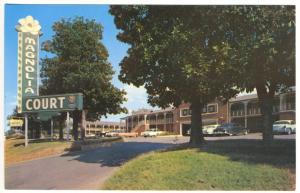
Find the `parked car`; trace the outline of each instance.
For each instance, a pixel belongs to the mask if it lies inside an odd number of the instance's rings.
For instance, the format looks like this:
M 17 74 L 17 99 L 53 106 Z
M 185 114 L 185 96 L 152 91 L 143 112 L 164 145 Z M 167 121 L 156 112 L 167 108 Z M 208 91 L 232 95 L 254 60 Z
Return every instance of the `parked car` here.
M 213 135 L 214 134 L 214 130 L 221 125 L 217 124 L 212 124 L 214 125 L 209 125 L 203 126 L 203 130 L 202 130 L 204 135 Z
M 278 133 L 285 133 L 290 135 L 291 134 L 296 132 L 296 128 L 295 121 L 291 120 L 278 120 L 280 121 L 275 121 L 273 124 L 273 133 L 277 134 Z
M 240 125 L 236 123 L 226 123 L 219 126 L 214 130 L 214 134 L 223 134 L 228 135 L 232 136 L 230 135 L 235 135 L 244 134 L 244 135 L 248 134 L 248 130 Z
M 154 137 L 159 135 L 162 131 L 158 131 L 157 129 L 148 129 L 150 130 L 146 130 L 146 131 L 141 133 L 142 136 L 147 137 Z
M 186 135 L 190 136 L 191 134 L 191 128 L 187 130 Z
M 120 133 L 124 132 L 121 130 L 114 130 L 116 131 L 111 131 L 106 133 L 105 135 L 106 137 L 110 137 L 119 136 L 119 132 Z
M 203 126 L 203 130 L 202 131 L 204 135 L 210 135 L 214 134 L 213 131 L 219 126 L 220 126 L 219 124 L 215 124 L 213 125 L 209 125 Z M 191 128 L 187 130 L 186 135 L 191 135 Z
M 97 135 L 95 134 L 86 134 L 85 137 L 95 137 Z
M 118 136 L 118 133 L 114 131 L 111 131 L 106 133 L 105 134 L 106 137 L 111 137 Z
M 96 137 L 105 137 L 107 132 L 103 131 L 99 132 L 96 132 L 95 136 L 96 134 Z

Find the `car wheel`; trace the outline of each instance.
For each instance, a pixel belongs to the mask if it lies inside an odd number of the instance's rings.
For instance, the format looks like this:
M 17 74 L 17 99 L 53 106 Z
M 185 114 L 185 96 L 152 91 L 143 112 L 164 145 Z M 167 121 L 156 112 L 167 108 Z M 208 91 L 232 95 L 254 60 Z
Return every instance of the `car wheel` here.
M 292 134 L 292 132 L 290 128 L 287 129 L 287 134 L 290 135 Z

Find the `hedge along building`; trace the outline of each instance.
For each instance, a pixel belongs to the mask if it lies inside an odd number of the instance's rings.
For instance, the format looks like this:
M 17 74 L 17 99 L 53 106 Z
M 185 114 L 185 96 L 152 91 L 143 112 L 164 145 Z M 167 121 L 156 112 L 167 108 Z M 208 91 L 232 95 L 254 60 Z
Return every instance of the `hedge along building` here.
M 203 125 L 220 124 L 232 122 L 238 123 L 247 128 L 252 132 L 262 132 L 262 117 L 258 102 L 258 98 L 256 94 L 240 96 L 231 99 L 226 103 L 216 100 L 208 104 L 203 108 L 202 119 Z M 156 128 L 159 130 L 181 135 L 186 135 L 187 131 L 191 125 L 191 115 L 190 104 L 186 103 L 183 103 L 176 108 L 169 108 L 161 110 L 149 110 L 145 109 L 134 112 L 129 116 L 122 118 L 121 120 L 125 121 L 125 127 L 128 132 L 136 132 L 140 133 L 145 130 L 152 128 Z M 295 120 L 295 89 L 293 88 L 291 92 L 275 95 L 275 103 L 273 109 L 273 116 L 274 120 Z

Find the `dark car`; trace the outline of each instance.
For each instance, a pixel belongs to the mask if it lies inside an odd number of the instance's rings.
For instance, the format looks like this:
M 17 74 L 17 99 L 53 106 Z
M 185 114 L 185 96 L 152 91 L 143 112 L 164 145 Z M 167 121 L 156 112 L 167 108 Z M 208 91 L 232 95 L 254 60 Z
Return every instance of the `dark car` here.
M 226 135 L 246 135 L 248 132 L 248 130 L 240 125 L 236 123 L 225 123 L 227 124 L 222 124 L 222 125 L 217 127 L 214 131 L 214 134 L 219 135 L 217 134 L 221 135 L 219 134 Z
M 186 135 L 190 136 L 191 132 L 191 128 L 187 130 Z

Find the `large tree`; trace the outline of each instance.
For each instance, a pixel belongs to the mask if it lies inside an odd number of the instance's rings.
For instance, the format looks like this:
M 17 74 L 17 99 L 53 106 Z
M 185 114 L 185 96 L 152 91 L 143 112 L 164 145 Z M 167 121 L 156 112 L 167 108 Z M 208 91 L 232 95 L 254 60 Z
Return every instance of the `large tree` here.
M 263 118 L 263 140 L 268 144 L 273 140 L 273 136 L 272 132 L 274 96 L 276 92 L 284 91 L 291 86 L 295 86 L 295 6 L 233 6 L 227 10 L 228 14 L 226 19 L 230 25 L 229 30 L 233 35 L 232 40 L 229 45 L 238 51 L 234 54 L 237 59 L 241 77 L 236 83 L 241 88 L 243 88 L 250 92 L 256 89 Z
M 149 95 L 148 102 L 153 105 L 157 105 L 163 108 L 172 105 L 177 106 L 183 102 L 190 102 L 192 112 L 191 123 L 191 133 L 190 144 L 199 144 L 204 140 L 202 130 L 202 118 L 201 116 L 204 105 L 218 97 L 225 100 L 233 96 L 239 91 L 235 89 L 233 82 L 238 74 L 234 72 L 237 70 L 232 62 L 236 58 L 230 58 L 231 54 L 234 50 L 230 48 L 228 42 L 230 38 L 230 34 L 225 33 L 229 24 L 223 20 L 223 16 L 227 13 L 221 7 L 213 6 L 111 6 L 110 13 L 115 16 L 114 20 L 117 28 L 121 30 L 117 37 L 121 41 L 127 43 L 131 46 L 128 51 L 128 55 L 121 62 L 121 73 L 118 78 L 125 83 L 131 83 L 137 86 L 144 85 Z
M 73 93 L 78 92 L 83 93 L 83 103 L 84 112 L 87 112 L 87 119 L 98 119 L 102 116 L 106 116 L 106 114 L 115 114 L 127 111 L 120 105 L 126 100 L 125 95 L 125 91 L 119 89 L 113 86 L 111 82 L 114 72 L 111 65 L 108 61 L 108 52 L 101 41 L 102 39 L 103 28 L 101 24 L 91 20 L 87 20 L 81 17 L 77 17 L 69 20 L 62 19 L 61 21 L 55 22 L 52 28 L 54 32 L 52 39 L 43 43 L 42 49 L 50 53 L 50 58 L 47 57 L 42 60 L 41 76 L 42 80 L 41 94 L 52 94 Z M 75 141 L 78 139 L 78 123 L 80 120 L 80 111 L 73 111 L 73 128 Z

